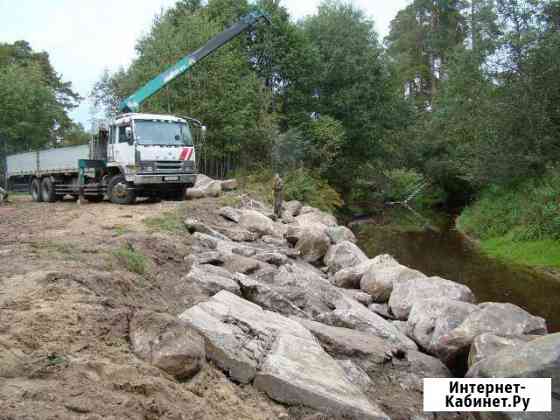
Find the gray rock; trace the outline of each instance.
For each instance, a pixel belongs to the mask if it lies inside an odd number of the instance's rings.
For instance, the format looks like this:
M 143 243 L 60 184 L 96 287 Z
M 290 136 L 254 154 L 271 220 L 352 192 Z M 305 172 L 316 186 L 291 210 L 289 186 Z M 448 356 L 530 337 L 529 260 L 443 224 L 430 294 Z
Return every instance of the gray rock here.
M 349 328 L 368 333 L 387 340 L 391 343 L 398 346 L 402 349 L 411 349 L 416 350 L 417 346 L 412 340 L 404 335 L 392 324 L 378 315 L 370 311 L 365 307 L 357 302 L 348 300 L 347 302 L 348 306 L 344 308 L 339 304 L 340 309 L 318 315 L 314 319 L 328 325 Z
M 327 229 L 327 234 L 333 244 L 337 244 L 344 241 L 355 243 L 357 242 L 357 239 L 353 232 L 348 228 L 344 226 L 332 226 Z
M 204 292 L 210 295 L 220 292 L 223 289 L 235 294 L 240 295 L 240 288 L 236 281 L 232 280 L 232 275 L 229 271 L 222 268 L 210 265 L 203 265 L 195 263 L 191 268 L 190 272 L 185 276 L 183 280 L 197 287 Z
M 369 357 L 372 362 L 379 364 L 383 364 L 391 360 L 394 354 L 397 354 L 401 349 L 386 340 L 371 334 L 356 330 L 342 327 L 331 326 L 315 321 L 298 318 L 296 320 L 309 330 L 320 342 L 328 353 L 337 357 Z
M 392 325 L 394 325 L 400 332 L 406 336 L 410 337 L 410 333 L 407 321 L 393 320 L 395 321 L 391 321 Z
M 240 219 L 239 224 L 248 231 L 256 233 L 260 236 L 267 235 L 274 235 L 275 231 L 274 223 L 272 220 L 261 213 L 255 210 L 242 210 Z
M 282 403 L 308 406 L 336 417 L 346 417 L 356 419 L 380 419 L 389 420 L 388 416 L 378 407 L 369 402 L 359 389 L 347 380 L 344 370 L 328 355 L 321 348 L 315 341 L 293 336 L 282 334 L 278 338 L 255 379 L 254 386 L 258 389 L 266 392 L 269 397 Z
M 255 272 L 261 267 L 261 263 L 255 259 L 231 253 L 225 257 L 224 268 L 226 268 L 229 272 L 234 273 L 250 274 Z
M 210 236 L 210 235 L 198 232 L 195 232 L 193 235 L 194 243 L 202 247 L 213 250 L 216 250 L 218 246 L 218 242 L 217 238 Z
M 218 210 L 218 214 L 225 218 L 226 219 L 232 221 L 236 223 L 239 223 L 241 216 L 241 210 L 230 207 L 223 207 Z
M 196 180 L 195 184 L 193 188 L 188 188 L 186 194 L 187 198 L 218 197 L 221 193 L 222 189 L 221 182 L 208 177 L 202 174 L 198 174 Z
M 287 242 L 291 244 L 291 245 L 295 245 L 301 237 L 303 234 L 304 230 L 303 226 L 297 225 L 293 224 L 295 225 L 292 225 L 288 226 L 285 237 Z
M 445 338 L 452 330 L 456 328 L 472 313 L 479 310 L 476 305 L 446 298 L 433 298 L 416 301 L 413 306 L 408 319 L 409 336 L 421 347 L 429 353 L 443 358 L 447 361 L 456 356 L 450 349 L 445 346 Z
M 246 257 L 252 257 L 256 255 L 257 254 L 257 250 L 253 248 L 247 247 L 233 247 L 231 251 L 232 253 Z
M 463 353 L 467 354 L 472 343 L 477 336 L 484 333 L 492 333 L 506 336 L 533 335 L 541 335 L 547 332 L 545 319 L 534 316 L 517 306 L 509 303 L 483 303 L 478 305 L 479 310 L 471 313 L 458 327 L 454 329 L 440 340 L 443 349 L 447 352 L 441 356 L 444 360 L 450 358 L 459 353 Z
M 302 228 L 295 248 L 303 259 L 308 262 L 313 263 L 320 261 L 325 255 L 329 249 L 330 245 L 330 240 L 325 231 L 325 229 L 322 225 L 314 223 L 316 224 L 309 224 Z M 288 230 L 289 234 L 291 233 L 291 226 Z
M 219 367 L 225 371 L 236 381 L 243 383 L 250 383 L 256 375 L 257 370 L 269 352 L 278 336 L 282 333 L 291 338 L 299 337 L 306 341 L 313 340 L 311 333 L 298 323 L 273 312 L 263 310 L 261 307 L 226 291 L 222 291 L 206 302 L 201 303 L 188 309 L 180 315 L 180 319 L 187 323 L 205 337 L 207 357 Z
M 354 244 L 348 241 L 344 241 L 337 244 L 330 246 L 327 253 L 324 258 L 325 265 L 328 266 L 331 273 L 335 273 L 345 268 L 352 267 L 364 262 L 368 260 L 367 256 Z
M 496 355 L 499 352 L 503 350 L 512 348 L 523 345 L 539 337 L 537 336 L 520 336 L 504 337 L 489 333 L 484 333 L 476 337 L 470 347 L 468 362 L 469 367 L 471 367 L 475 364 L 488 357 Z
M 368 306 L 369 310 L 377 314 L 386 319 L 390 320 L 394 320 L 394 316 L 390 313 L 388 304 L 373 303 Z
M 296 316 L 304 318 L 307 318 L 307 314 L 287 299 L 281 294 L 269 286 L 259 281 L 241 274 L 237 274 L 233 276 L 240 286 L 242 296 L 249 301 L 258 305 L 264 309 L 279 313 L 286 316 Z
M 337 221 L 335 217 L 325 212 L 321 211 L 317 209 L 313 209 L 308 212 L 304 212 L 305 207 L 300 211 L 300 215 L 295 218 L 297 223 L 303 226 L 318 223 L 328 227 L 331 226 L 337 226 Z
M 394 283 L 417 278 L 425 278 L 426 276 L 420 272 L 399 264 L 371 264 L 360 280 L 360 288 L 367 293 L 370 294 L 375 302 L 387 302 L 392 292 Z
M 218 251 L 207 251 L 205 252 L 197 253 L 188 255 L 184 258 L 185 262 L 189 265 L 189 271 L 191 266 L 196 263 L 201 264 L 222 265 L 224 262 L 224 258 L 223 254 Z
M 219 232 L 225 240 L 231 240 L 235 242 L 251 242 L 256 241 L 259 237 L 258 233 L 248 231 L 248 230 L 236 228 L 230 229 L 232 228 L 216 227 L 215 231 Z
M 367 307 L 368 306 L 372 303 L 372 299 L 370 295 L 359 290 L 351 289 L 341 289 L 341 292 L 350 298 L 351 298 L 355 300 L 363 305 Z
M 265 244 L 272 245 L 278 247 L 282 247 L 286 245 L 286 243 L 284 239 L 279 236 L 268 235 L 264 235 L 261 239 Z M 278 230 L 277 229 L 276 234 L 276 235 L 280 235 L 282 233 Z
M 389 305 L 396 318 L 402 320 L 406 320 L 414 303 L 421 300 L 432 298 L 435 296 L 471 303 L 475 301 L 474 294 L 467 286 L 437 277 L 432 277 L 428 278 L 417 278 L 405 281 L 395 283 L 389 301 Z
M 282 253 L 276 252 L 262 252 L 255 255 L 255 259 L 264 262 L 278 266 L 286 264 L 288 261 L 288 257 Z
M 144 311 L 140 311 L 135 313 L 130 323 L 130 339 L 132 350 L 137 356 L 181 380 L 188 379 L 194 376 L 204 365 L 206 356 L 203 337 L 191 328 L 178 321 L 175 317 L 165 314 Z
M 288 201 L 283 203 L 283 207 L 282 218 L 294 218 L 298 216 L 303 206 L 301 202 L 296 200 L 291 200 L 293 201 Z
M 360 288 L 360 282 L 365 273 L 373 266 L 382 265 L 382 266 L 387 265 L 399 264 L 394 258 L 389 255 L 384 254 L 376 257 L 370 260 L 365 261 L 355 266 L 339 270 L 334 277 L 334 284 L 339 287 L 355 289 Z
M 525 344 L 513 347 L 503 350 L 496 354 L 488 357 L 473 365 L 469 370 L 466 376 L 472 378 L 478 377 L 483 378 L 552 378 L 552 393 L 556 395 L 560 395 L 560 332 L 537 338 Z
M 369 388 L 373 386 L 373 382 L 364 370 L 350 359 L 344 360 L 338 360 L 338 363 L 342 368 L 349 382 L 353 384 L 363 391 L 367 392 Z
M 230 191 L 234 190 L 238 188 L 238 183 L 236 179 L 230 179 L 221 181 L 220 180 L 221 188 L 224 191 Z

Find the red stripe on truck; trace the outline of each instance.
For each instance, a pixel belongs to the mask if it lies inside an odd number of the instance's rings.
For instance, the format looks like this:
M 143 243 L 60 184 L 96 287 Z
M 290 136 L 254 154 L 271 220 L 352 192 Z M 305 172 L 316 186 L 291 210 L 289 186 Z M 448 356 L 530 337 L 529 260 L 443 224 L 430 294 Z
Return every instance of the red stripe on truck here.
M 193 151 L 193 148 L 183 148 L 180 155 L 180 160 L 184 161 L 189 159 L 192 155 Z

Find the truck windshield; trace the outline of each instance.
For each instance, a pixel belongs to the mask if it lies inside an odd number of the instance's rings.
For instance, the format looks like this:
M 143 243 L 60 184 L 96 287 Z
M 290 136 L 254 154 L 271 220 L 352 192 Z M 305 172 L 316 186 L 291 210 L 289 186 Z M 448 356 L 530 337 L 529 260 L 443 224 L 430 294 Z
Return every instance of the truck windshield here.
M 143 145 L 165 145 L 188 146 L 193 146 L 191 131 L 186 123 L 175 122 L 144 120 L 135 120 L 135 137 L 138 144 Z

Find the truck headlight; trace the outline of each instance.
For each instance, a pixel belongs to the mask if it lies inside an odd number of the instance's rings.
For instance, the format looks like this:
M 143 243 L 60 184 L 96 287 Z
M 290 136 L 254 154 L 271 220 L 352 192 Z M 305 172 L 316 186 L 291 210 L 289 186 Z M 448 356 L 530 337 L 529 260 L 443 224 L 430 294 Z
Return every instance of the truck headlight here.
M 192 171 L 194 167 L 194 165 L 193 161 L 184 161 L 182 167 L 183 170 L 186 171 Z
M 142 168 L 142 171 L 145 172 L 154 172 L 154 168 L 151 166 L 146 166 Z

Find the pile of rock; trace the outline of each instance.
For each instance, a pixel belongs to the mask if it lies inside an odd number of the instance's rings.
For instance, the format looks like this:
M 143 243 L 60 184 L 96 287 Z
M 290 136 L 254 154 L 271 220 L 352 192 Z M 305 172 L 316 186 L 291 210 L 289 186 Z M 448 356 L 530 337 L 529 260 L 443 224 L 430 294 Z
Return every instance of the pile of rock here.
M 272 220 L 272 210 L 261 204 L 255 208 L 221 208 L 223 223 L 213 226 L 191 219 L 184 221 L 194 238 L 193 253 L 186 258 L 189 269 L 183 280 L 208 298 L 180 314 L 179 324 L 161 319 L 169 328 L 158 328 L 160 338 L 147 340 L 143 336 L 154 333 L 133 334 L 137 354 L 176 376 L 191 376 L 204 355 L 237 382 L 251 384 L 273 399 L 284 403 L 309 407 L 333 416 L 370 419 L 407 418 L 434 418 L 422 412 L 422 377 L 451 377 L 450 369 L 456 372 L 462 368 L 472 377 L 499 376 L 544 376 L 559 379 L 560 334 L 546 336 L 546 321 L 508 303 L 477 303 L 471 290 L 466 286 L 437 277 L 430 277 L 400 264 L 390 256 L 384 255 L 370 259 L 355 245 L 356 239 L 350 230 L 338 224 L 333 216 L 297 202 L 286 202 L 281 220 Z M 453 413 L 440 418 L 460 418 Z M 205 345 L 202 351 L 198 337 L 202 337 Z M 180 340 L 182 328 L 188 330 Z M 173 359 L 182 367 L 173 366 Z

